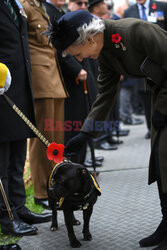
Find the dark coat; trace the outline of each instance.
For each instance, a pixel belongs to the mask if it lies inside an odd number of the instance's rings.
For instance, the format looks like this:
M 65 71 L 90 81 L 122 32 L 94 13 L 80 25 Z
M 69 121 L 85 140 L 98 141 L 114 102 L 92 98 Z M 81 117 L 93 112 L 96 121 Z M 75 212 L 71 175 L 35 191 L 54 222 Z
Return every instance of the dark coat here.
M 12 80 L 11 86 L 6 93 L 14 102 L 25 114 L 34 124 L 35 122 L 33 106 L 33 100 L 31 84 L 31 70 L 28 44 L 27 31 L 26 27 L 27 27 L 25 18 L 21 15 L 15 1 L 11 0 L 14 8 L 17 14 L 19 22 L 19 27 L 15 22 L 10 13 L 9 10 L 2 0 L 0 3 L 0 62 L 5 63 L 11 72 Z M 17 140 L 21 140 L 29 137 L 33 137 L 34 135 L 24 122 L 21 119 L 4 100 L 3 96 L 0 96 L 0 117 L 1 121 L 0 126 L 0 142 Z
M 141 70 L 140 67 L 144 60 L 147 56 L 155 63 L 159 65 L 164 70 L 167 72 L 167 50 L 165 45 L 167 41 L 167 31 L 163 30 L 157 25 L 146 22 L 145 21 L 132 18 L 113 21 L 115 20 L 105 20 L 104 45 L 99 57 L 99 68 L 98 87 L 99 93 L 94 104 L 92 109 L 87 118 L 82 129 L 95 136 L 97 136 L 99 132 L 94 130 L 87 129 L 91 120 L 100 121 L 104 121 L 111 109 L 114 103 L 119 85 L 120 74 L 130 78 L 147 78 L 148 74 L 144 74 Z M 153 111 L 156 110 L 167 117 L 167 77 L 163 84 L 159 88 L 154 83 L 151 89 L 153 98 Z M 167 170 L 166 166 L 167 158 L 166 150 L 167 146 L 167 125 L 161 132 L 159 146 L 159 164 L 162 183 L 163 191 L 167 193 Z M 152 151 L 151 153 L 149 168 L 150 173 L 149 176 L 149 184 L 155 181 L 156 177 L 154 173 L 153 158 Z M 127 48 L 123 50 L 121 44 L 118 49 L 112 41 L 112 35 L 118 33 L 119 33 L 122 39 L 121 42 Z M 152 128 L 152 150 L 159 131 L 156 131 Z

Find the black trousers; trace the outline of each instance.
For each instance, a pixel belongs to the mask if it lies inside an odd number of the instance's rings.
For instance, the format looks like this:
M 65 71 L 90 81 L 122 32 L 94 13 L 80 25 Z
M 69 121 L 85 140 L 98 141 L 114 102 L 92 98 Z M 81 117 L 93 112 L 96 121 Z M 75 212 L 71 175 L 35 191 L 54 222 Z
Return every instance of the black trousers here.
M 151 128 L 151 91 L 149 90 L 147 90 L 146 94 L 144 90 L 143 91 L 139 91 L 139 94 L 141 98 L 143 105 L 144 103 L 144 108 L 146 120 L 146 122 L 148 130 L 152 129 Z
M 23 177 L 25 161 L 26 157 L 27 141 L 25 138 L 24 140 L 0 143 L 0 177 L 2 181 L 8 200 L 13 212 L 15 218 L 16 217 L 17 219 L 17 211 L 23 209 L 25 202 L 26 199 L 24 182 Z M 1 192 L 0 193 L 0 224 L 2 223 L 6 223 L 10 219 L 9 218 L 3 198 Z
M 162 188 L 161 178 L 160 176 L 159 159 L 159 155 L 158 151 L 159 147 L 160 133 L 160 131 L 155 142 L 153 151 L 154 159 L 154 168 L 155 174 L 157 181 L 158 191 L 159 193 L 160 203 L 162 215 L 162 217 L 166 224 L 167 224 L 167 193 L 163 193 Z

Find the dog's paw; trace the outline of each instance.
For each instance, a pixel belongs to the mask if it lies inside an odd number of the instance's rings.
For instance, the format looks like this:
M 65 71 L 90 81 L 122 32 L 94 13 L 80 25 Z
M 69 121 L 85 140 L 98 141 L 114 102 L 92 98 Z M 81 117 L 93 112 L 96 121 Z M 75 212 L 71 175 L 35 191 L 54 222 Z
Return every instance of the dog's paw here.
M 70 244 L 72 248 L 77 248 L 81 247 L 81 243 L 76 239 L 74 240 L 70 243 Z
M 53 226 L 53 224 L 50 228 L 51 231 L 55 231 L 58 230 L 58 226 Z
M 73 226 L 77 226 L 81 224 L 81 222 L 79 220 L 75 219 L 73 221 Z
M 92 239 L 92 235 L 89 233 L 84 233 L 83 236 L 84 236 L 84 240 L 87 241 L 91 241 Z

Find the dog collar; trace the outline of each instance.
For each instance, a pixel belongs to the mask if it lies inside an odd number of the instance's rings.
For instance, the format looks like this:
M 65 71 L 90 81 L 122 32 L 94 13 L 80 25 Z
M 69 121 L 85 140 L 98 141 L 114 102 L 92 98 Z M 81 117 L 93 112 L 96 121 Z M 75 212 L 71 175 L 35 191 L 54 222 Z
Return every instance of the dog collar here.
M 92 181 L 92 187 L 90 191 L 84 198 L 85 203 L 82 207 L 83 210 L 86 210 L 87 209 L 89 205 L 88 200 L 95 188 L 98 192 L 98 196 L 102 195 L 101 194 L 101 190 L 96 180 L 93 175 L 89 173 L 90 176 Z
M 48 186 L 51 187 L 53 174 L 55 170 L 58 166 L 59 165 L 62 163 L 57 163 L 59 164 L 56 164 L 52 170 L 52 171 L 49 178 Z
M 49 178 L 48 186 L 51 187 L 52 183 L 52 180 L 55 169 L 57 170 L 60 166 L 63 166 L 61 165 L 68 162 L 69 164 L 70 161 L 66 159 L 65 160 L 61 162 L 56 164 L 52 170 L 52 171 Z
M 53 174 L 56 168 L 56 170 L 63 164 L 61 163 L 70 162 L 69 160 L 64 160 L 64 161 L 57 164 L 56 164 L 52 170 L 52 171 L 49 178 L 48 186 L 51 187 L 53 179 Z M 62 206 L 64 199 L 64 197 L 61 197 L 58 204 L 59 208 Z
M 92 174 L 90 174 L 91 177 L 94 185 L 98 192 L 99 197 L 101 194 L 101 190 L 99 186 L 99 185 L 96 180 Z

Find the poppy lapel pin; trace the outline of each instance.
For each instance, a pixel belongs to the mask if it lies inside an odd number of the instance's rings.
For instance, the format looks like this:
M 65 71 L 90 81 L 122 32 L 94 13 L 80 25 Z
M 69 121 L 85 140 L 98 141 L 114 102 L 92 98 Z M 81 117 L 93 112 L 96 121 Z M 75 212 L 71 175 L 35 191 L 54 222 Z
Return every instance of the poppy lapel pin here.
M 64 147 L 66 147 L 62 144 L 58 144 L 53 142 L 54 143 L 49 144 L 49 145 L 47 149 L 47 157 L 49 160 L 53 160 L 55 163 L 59 163 L 64 160 L 65 157 L 63 155 Z
M 116 48 L 120 48 L 121 47 L 123 51 L 126 51 L 126 48 L 122 42 L 122 38 L 120 34 L 118 33 L 114 34 L 112 36 L 112 41 L 115 45 Z
M 152 4 L 152 9 L 155 10 L 157 9 L 157 4 L 155 3 Z

